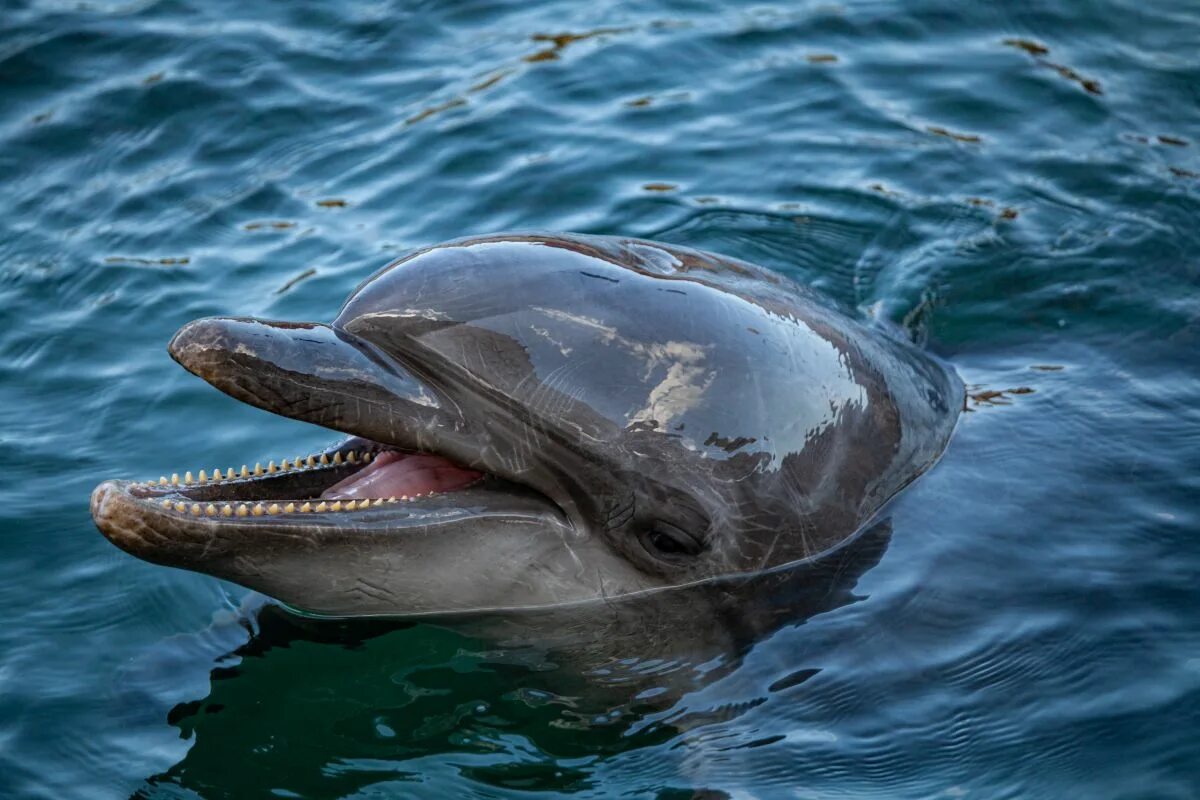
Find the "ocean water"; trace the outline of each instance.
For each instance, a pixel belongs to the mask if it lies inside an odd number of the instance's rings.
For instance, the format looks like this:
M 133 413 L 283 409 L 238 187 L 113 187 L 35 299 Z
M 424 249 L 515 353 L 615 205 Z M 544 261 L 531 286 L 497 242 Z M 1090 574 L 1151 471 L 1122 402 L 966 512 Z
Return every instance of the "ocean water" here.
M 82 2 L 0 2 L 0 774 L 0 798 L 510 797 L 733 798 L 1200 798 L 1200 8 L 1190 2 L 564 2 Z M 139 562 L 108 544 L 90 525 L 87 496 L 98 481 L 253 460 L 325 446 L 331 434 L 239 405 L 176 367 L 163 348 L 179 325 L 209 313 L 328 320 L 357 281 L 410 248 L 473 233 L 529 228 L 646 236 L 750 259 L 817 286 L 842 303 L 890 319 L 954 365 L 972 388 L 956 437 L 939 465 L 889 506 L 887 544 L 840 598 L 717 660 L 631 661 L 640 691 L 578 675 L 551 653 L 524 653 L 433 624 L 375 627 L 306 621 L 235 585 Z

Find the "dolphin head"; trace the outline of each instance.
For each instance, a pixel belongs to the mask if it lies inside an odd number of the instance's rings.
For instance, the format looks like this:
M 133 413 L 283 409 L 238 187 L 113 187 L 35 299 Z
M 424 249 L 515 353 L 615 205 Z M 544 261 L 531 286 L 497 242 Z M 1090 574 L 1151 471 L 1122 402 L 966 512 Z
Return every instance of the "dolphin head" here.
M 417 252 L 384 268 L 359 286 L 330 325 L 216 317 L 189 323 L 171 341 L 170 354 L 184 367 L 240 401 L 351 436 L 328 451 L 258 469 L 138 483 L 106 481 L 92 493 L 93 517 L 109 540 L 140 558 L 227 578 L 311 612 L 340 616 L 460 614 L 543 608 L 634 597 L 817 556 L 849 538 L 893 495 L 935 461 L 951 435 L 963 387 L 951 371 L 909 345 L 860 324 L 783 277 L 742 262 L 643 240 L 583 236 L 513 235 L 465 239 Z

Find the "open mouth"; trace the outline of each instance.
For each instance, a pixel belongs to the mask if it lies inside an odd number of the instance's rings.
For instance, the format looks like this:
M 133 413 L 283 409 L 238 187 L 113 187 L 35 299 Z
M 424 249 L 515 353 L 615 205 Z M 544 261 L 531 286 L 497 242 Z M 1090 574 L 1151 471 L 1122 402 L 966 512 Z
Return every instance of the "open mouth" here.
M 518 471 L 493 472 L 480 454 L 488 450 L 487 430 L 467 422 L 453 403 L 445 406 L 425 382 L 360 338 L 318 323 L 292 323 L 213 317 L 189 324 L 171 341 L 170 352 L 184 367 L 236 399 L 279 415 L 312 423 L 351 437 L 323 452 L 249 466 L 182 471 L 144 482 L 104 481 L 92 494 L 92 514 L 100 530 L 117 545 L 145 559 L 172 564 L 185 561 L 184 550 L 195 547 L 210 555 L 219 530 L 227 547 L 253 531 L 265 535 L 322 531 L 414 531 L 470 521 L 536 519 L 557 525 L 568 524 L 561 505 L 522 481 Z
M 250 517 L 337 512 L 366 511 L 388 504 L 420 502 L 424 498 L 461 491 L 488 481 L 484 473 L 458 465 L 445 456 L 429 453 L 411 452 L 356 437 L 326 452 L 239 468 L 187 471 L 149 481 L 127 484 L 125 490 L 132 499 L 158 505 L 162 510 L 192 517 Z

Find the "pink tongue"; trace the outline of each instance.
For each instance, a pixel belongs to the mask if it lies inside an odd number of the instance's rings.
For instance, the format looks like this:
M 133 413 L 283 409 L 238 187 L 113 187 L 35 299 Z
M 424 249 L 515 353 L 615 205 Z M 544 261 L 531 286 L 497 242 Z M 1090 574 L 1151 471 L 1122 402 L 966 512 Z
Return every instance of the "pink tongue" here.
M 377 456 L 372 463 L 323 492 L 321 497 L 330 499 L 412 497 L 433 492 L 445 492 L 462 488 L 480 478 L 482 473 L 459 466 L 442 456 L 424 454 L 416 455 L 387 451 Z

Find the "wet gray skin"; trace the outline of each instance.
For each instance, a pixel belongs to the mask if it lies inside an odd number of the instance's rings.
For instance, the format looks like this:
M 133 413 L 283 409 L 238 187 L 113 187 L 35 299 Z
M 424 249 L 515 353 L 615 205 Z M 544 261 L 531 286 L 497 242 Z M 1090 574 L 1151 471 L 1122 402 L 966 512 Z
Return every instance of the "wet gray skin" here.
M 354 436 L 325 455 L 356 453 L 356 461 L 182 485 L 106 481 L 91 496 L 95 523 L 113 543 L 142 559 L 226 578 L 312 613 L 336 616 L 489 616 L 650 600 L 673 588 L 697 586 L 818 556 L 854 536 L 887 500 L 934 463 L 946 445 L 962 405 L 963 386 L 951 371 L 913 346 L 839 312 L 809 291 L 770 271 L 712 254 L 641 240 L 570 235 L 509 235 L 463 239 L 417 252 L 384 268 L 359 286 L 331 325 L 228 318 L 201 319 L 182 328 L 169 347 L 181 365 L 242 402 Z M 362 467 L 362 459 L 389 450 L 438 454 L 485 475 L 465 488 L 398 502 L 375 501 L 340 510 L 316 510 L 321 492 Z

